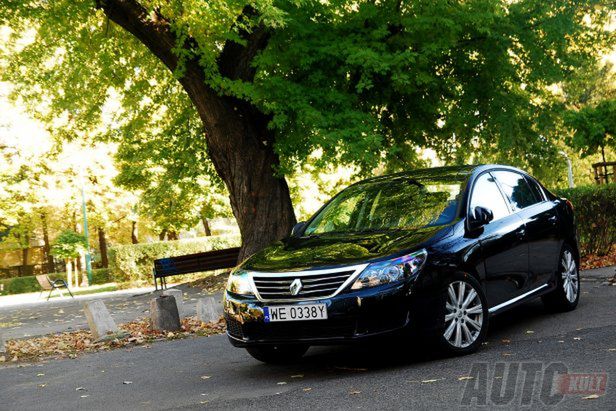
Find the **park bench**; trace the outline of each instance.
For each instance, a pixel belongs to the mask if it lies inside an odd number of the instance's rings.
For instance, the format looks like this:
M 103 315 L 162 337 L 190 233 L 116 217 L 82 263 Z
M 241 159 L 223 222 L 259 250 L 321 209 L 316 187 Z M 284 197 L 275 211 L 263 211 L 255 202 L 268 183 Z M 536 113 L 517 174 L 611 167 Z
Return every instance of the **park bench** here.
M 237 265 L 240 247 L 226 249 L 210 251 L 174 257 L 158 259 L 154 261 L 153 275 L 156 290 L 158 290 L 158 281 L 160 281 L 161 290 L 167 288 L 166 277 L 193 273 L 211 271 L 228 268 L 232 268 Z
M 61 297 L 63 297 L 62 288 L 64 288 L 68 291 L 72 298 L 74 297 L 67 284 L 63 279 L 51 280 L 49 276 L 45 274 L 40 275 L 36 275 L 37 282 L 38 282 L 42 289 L 39 297 L 46 291 L 49 291 L 47 298 L 48 301 L 51 295 L 54 290 L 58 290 Z

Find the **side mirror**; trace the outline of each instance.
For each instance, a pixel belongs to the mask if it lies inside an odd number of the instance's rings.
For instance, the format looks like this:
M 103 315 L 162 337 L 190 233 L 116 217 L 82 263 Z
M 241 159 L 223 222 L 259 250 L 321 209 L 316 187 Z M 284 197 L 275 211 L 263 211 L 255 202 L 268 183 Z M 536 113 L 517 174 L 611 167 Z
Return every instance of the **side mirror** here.
M 493 213 L 490 209 L 480 206 L 476 206 L 472 211 L 472 215 L 470 221 L 472 229 L 478 228 L 487 224 L 493 220 Z
M 306 224 L 306 222 L 298 222 L 293 228 L 291 232 L 291 236 L 295 237 L 299 236 L 299 233 L 302 232 L 302 231 Z

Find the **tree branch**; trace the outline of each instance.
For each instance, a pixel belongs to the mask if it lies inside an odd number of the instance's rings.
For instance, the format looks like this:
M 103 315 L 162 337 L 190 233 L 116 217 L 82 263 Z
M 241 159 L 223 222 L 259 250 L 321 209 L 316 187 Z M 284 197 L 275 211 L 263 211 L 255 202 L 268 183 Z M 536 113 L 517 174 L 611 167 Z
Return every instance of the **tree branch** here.
M 178 62 L 178 58 L 172 51 L 176 44 L 176 40 L 170 28 L 169 22 L 163 17 L 157 14 L 151 16 L 145 8 L 135 0 L 96 0 L 96 7 L 104 11 L 108 18 L 131 33 L 146 46 L 151 50 L 153 54 L 165 64 L 172 72 L 177 66 Z

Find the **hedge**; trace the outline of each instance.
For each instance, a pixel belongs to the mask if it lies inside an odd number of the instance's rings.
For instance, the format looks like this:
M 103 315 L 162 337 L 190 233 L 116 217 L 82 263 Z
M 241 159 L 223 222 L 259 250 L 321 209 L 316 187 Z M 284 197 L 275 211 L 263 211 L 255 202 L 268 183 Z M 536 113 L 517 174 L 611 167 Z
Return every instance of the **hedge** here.
M 571 201 L 574 208 L 580 240 L 580 246 L 582 254 L 593 254 L 604 255 L 608 253 L 612 244 L 616 243 L 616 184 L 607 184 L 605 185 L 595 185 L 556 190 L 556 194 Z
M 224 249 L 238 246 L 242 243 L 239 235 L 221 235 L 192 239 L 138 244 L 120 245 L 111 247 L 109 251 L 109 264 L 110 274 L 115 282 L 152 282 L 153 261 L 156 259 L 190 254 L 207 251 Z
M 24 293 L 41 291 L 41 288 L 36 279 L 36 276 L 24 276 L 22 277 L 17 277 L 0 280 L 1 289 L 0 294 L 4 295 Z M 93 279 L 93 284 L 102 284 L 110 282 L 109 269 L 95 269 L 92 271 Z M 66 280 L 66 273 L 62 272 L 63 273 L 52 273 L 48 276 L 53 280 L 58 279 L 62 279 Z

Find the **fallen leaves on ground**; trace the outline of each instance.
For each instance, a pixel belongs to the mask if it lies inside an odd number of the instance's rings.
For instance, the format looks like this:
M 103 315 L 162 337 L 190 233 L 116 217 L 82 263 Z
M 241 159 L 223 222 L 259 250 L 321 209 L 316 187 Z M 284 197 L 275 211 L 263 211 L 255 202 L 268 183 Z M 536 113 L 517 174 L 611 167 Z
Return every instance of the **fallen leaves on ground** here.
M 589 269 L 605 267 L 616 265 L 616 245 L 613 245 L 607 255 L 599 256 L 600 255 L 590 254 L 582 257 L 580 267 L 582 270 Z
M 127 333 L 125 337 L 112 338 L 102 341 L 96 341 L 89 330 L 79 330 L 32 338 L 6 341 L 6 357 L 0 357 L 0 362 L 5 362 L 7 358 L 11 358 L 11 362 L 22 361 L 35 361 L 46 358 L 75 358 L 78 354 L 124 347 L 139 346 L 149 348 L 148 343 L 155 341 L 180 339 L 195 335 L 206 336 L 223 333 L 226 327 L 222 318 L 217 323 L 203 323 L 195 317 L 189 317 L 182 320 L 182 326 L 181 331 L 170 333 L 153 330 L 149 319 L 136 320 L 119 326 L 120 330 Z
M 600 397 L 598 394 L 592 394 L 590 395 L 587 396 L 581 398 L 583 399 L 586 400 L 592 399 L 596 399 Z
M 461 376 L 457 378 L 459 379 L 457 380 L 461 381 L 466 380 L 471 380 L 475 378 L 471 376 Z
M 432 383 L 442 380 L 444 380 L 444 378 L 440 378 L 438 379 L 430 379 L 422 380 L 421 383 L 423 384 Z

